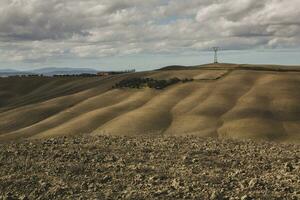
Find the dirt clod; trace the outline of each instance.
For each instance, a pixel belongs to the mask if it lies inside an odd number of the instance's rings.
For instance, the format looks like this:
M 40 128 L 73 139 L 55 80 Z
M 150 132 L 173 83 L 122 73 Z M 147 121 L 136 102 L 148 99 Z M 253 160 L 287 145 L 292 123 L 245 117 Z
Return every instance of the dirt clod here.
M 212 199 L 248 200 L 257 199 L 263 200 L 287 199 L 299 199 L 300 189 L 300 146 L 295 144 L 281 144 L 266 142 L 240 141 L 193 137 L 152 137 L 78 136 L 69 138 L 65 137 L 46 140 L 34 140 L 0 144 L 0 200 L 9 199 L 133 199 Z

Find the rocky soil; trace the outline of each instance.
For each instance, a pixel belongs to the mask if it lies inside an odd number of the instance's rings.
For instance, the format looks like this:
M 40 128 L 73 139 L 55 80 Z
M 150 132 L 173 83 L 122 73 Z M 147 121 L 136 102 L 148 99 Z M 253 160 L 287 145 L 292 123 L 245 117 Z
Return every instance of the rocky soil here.
M 100 136 L 98 137 L 88 137 L 58 138 L 39 141 L 25 141 L 6 144 L 0 144 L 0 199 L 210 199 L 214 200 L 225 199 L 240 199 L 244 200 L 257 199 L 300 199 L 300 145 L 290 144 L 279 144 L 263 142 L 205 139 L 194 137 L 165 137 L 149 138 Z

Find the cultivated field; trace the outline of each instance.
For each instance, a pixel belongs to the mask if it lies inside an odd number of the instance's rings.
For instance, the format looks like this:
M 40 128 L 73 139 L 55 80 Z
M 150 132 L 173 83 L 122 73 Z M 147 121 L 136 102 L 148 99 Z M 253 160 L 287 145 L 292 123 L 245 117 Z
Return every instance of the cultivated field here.
M 171 199 L 249 200 L 253 199 L 270 200 L 296 200 L 300 198 L 300 145 L 261 142 L 224 140 L 219 140 L 210 138 L 190 137 L 145 137 L 89 136 L 81 137 L 74 137 L 16 142 L 0 146 L 0 199 Z

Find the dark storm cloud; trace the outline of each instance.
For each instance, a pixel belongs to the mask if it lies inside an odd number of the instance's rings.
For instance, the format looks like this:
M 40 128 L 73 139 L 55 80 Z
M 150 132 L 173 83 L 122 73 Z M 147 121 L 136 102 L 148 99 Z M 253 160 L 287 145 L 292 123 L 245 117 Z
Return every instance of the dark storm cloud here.
M 39 61 L 45 58 L 59 56 L 100 57 L 104 56 L 162 52 L 170 53 L 186 51 L 206 50 L 215 45 L 231 50 L 261 48 L 294 48 L 300 46 L 300 27 L 299 23 L 300 13 L 297 9 L 300 5 L 300 0 L 283 1 L 279 0 L 264 0 L 260 1 L 254 0 L 190 0 L 184 1 L 178 0 L 66 0 L 0 0 L 0 59 L 16 61 L 21 60 Z

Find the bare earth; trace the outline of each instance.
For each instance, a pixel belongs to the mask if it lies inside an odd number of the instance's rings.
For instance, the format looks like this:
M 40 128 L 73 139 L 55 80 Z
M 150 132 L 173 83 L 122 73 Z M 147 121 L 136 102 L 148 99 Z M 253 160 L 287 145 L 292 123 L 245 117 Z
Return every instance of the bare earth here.
M 224 64 L 189 67 L 171 67 L 161 70 L 105 77 L 77 78 L 0 78 L 0 142 L 29 138 L 47 138 L 55 136 L 84 134 L 97 135 L 106 134 L 131 136 L 136 135 L 167 135 L 171 136 L 190 135 L 209 137 L 233 139 L 246 139 L 263 140 L 292 143 L 300 143 L 300 68 L 283 66 L 263 66 Z M 193 82 L 179 83 L 162 90 L 156 90 L 148 88 L 140 89 L 112 89 L 113 85 L 124 79 L 135 77 L 162 79 L 179 78 L 194 78 Z
M 257 199 L 271 200 L 276 199 L 300 199 L 300 146 L 295 144 L 283 144 L 264 142 L 220 140 L 210 138 L 188 137 L 147 137 L 87 136 L 67 137 L 44 140 L 31 140 L 4 144 L 0 146 L 0 199 L 206 199 L 218 200 L 225 199 L 240 199 L 244 200 Z

